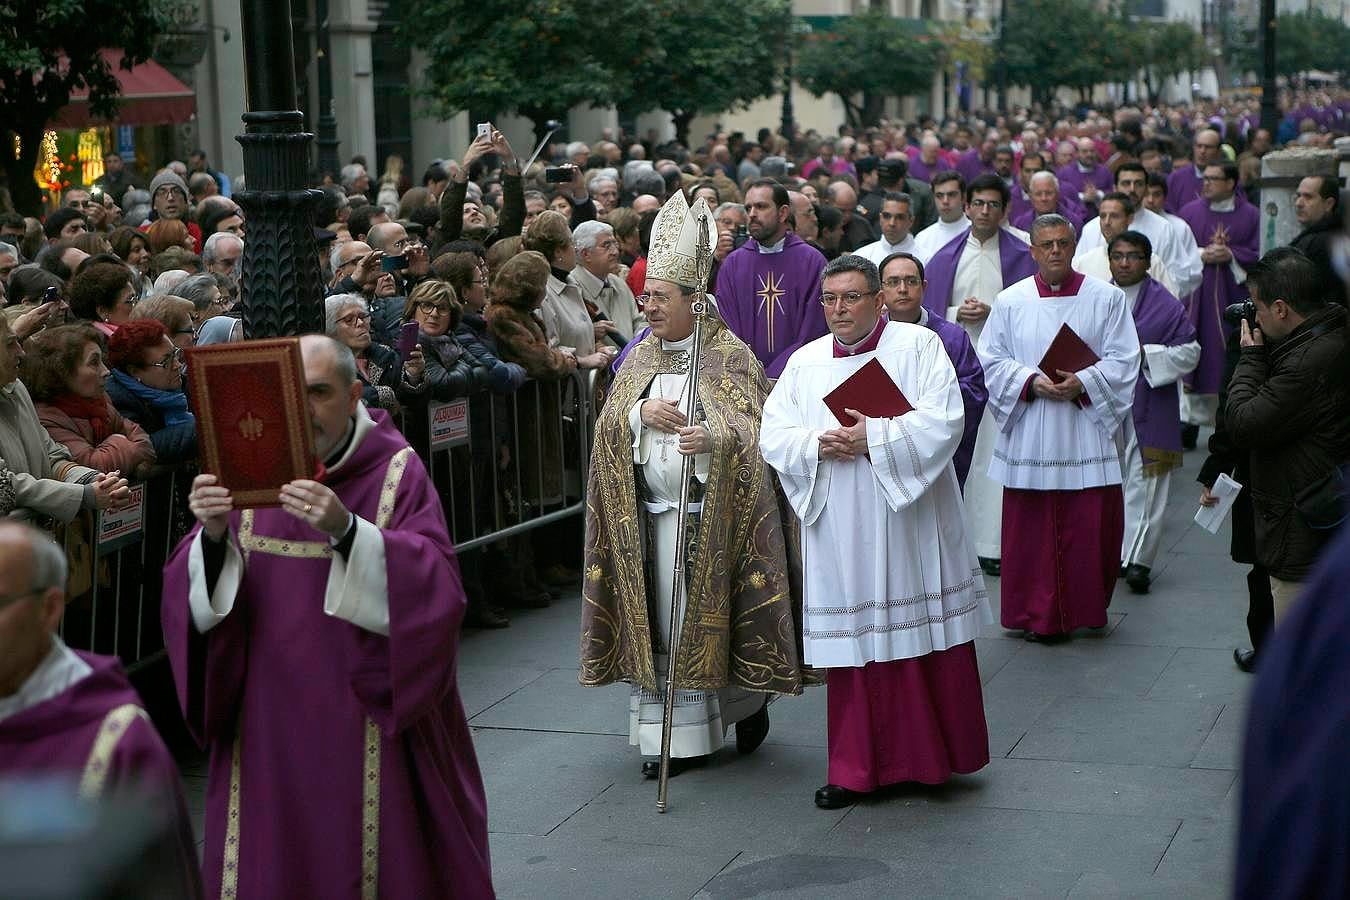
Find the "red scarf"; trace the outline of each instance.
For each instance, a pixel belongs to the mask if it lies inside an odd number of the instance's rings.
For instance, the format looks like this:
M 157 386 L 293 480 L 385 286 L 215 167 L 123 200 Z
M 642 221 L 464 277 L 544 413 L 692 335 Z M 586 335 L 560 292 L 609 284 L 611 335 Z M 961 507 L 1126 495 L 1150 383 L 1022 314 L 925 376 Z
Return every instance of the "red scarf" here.
M 51 404 L 74 419 L 89 421 L 93 430 L 94 444 L 100 444 L 112 432 L 111 421 L 112 407 L 109 399 L 105 393 L 96 399 L 83 398 L 72 393 L 66 393 L 52 400 Z

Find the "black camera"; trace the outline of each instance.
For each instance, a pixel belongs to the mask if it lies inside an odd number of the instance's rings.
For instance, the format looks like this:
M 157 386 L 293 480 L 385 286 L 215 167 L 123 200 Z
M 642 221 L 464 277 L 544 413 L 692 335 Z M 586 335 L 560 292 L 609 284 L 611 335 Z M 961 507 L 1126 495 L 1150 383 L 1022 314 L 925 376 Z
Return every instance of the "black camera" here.
M 1244 320 L 1248 322 L 1249 328 L 1255 329 L 1257 325 L 1255 303 L 1250 298 L 1241 302 L 1229 305 L 1224 309 L 1224 318 L 1237 325 Z
M 740 225 L 735 228 L 733 236 L 733 249 L 738 249 L 746 243 L 749 239 L 748 227 L 745 225 Z
M 575 167 L 571 166 L 560 166 L 545 168 L 545 181 L 548 183 L 566 183 L 572 181 Z

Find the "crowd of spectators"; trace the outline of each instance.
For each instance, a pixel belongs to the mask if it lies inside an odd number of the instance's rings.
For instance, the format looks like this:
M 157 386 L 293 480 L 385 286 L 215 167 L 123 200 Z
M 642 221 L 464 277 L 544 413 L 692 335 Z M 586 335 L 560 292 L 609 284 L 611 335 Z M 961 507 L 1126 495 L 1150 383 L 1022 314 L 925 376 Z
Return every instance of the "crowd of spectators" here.
M 992 172 L 1025 200 L 1026 216 L 1057 210 L 1079 216 L 1112 199 L 1112 172 L 1129 161 L 1159 179 L 1191 158 L 1195 134 L 1211 128 L 1221 135 L 1220 155 L 1236 164 L 1248 198 L 1256 199 L 1260 157 L 1283 142 L 1322 146 L 1345 131 L 1350 102 L 1340 93 L 1284 96 L 1286 116 L 1276 136 L 1257 126 L 1254 102 L 1242 96 L 1221 104 L 965 114 L 942 121 L 886 122 L 837 134 L 713 133 L 695 146 L 607 133 L 595 143 L 554 143 L 524 172 L 517 152 L 495 128 L 472 142 L 461 158 L 430 161 L 415 184 L 405 161 L 391 155 L 377 177 L 362 157 L 315 179 L 323 194 L 314 219 L 325 285 L 324 328 L 356 355 L 365 403 L 399 416 L 411 438 L 424 447 L 428 406 L 468 398 L 471 441 L 457 456 L 455 513 L 490 522 L 499 503 L 521 515 L 579 498 L 580 479 L 558 427 L 576 371 L 597 399 L 617 351 L 642 334 L 645 255 L 657 210 L 675 190 L 706 199 L 718 224 L 714 268 L 748 237 L 744 186 L 767 177 L 789 189 L 791 229 L 830 259 L 854 251 L 908 246 L 914 232 L 948 219 L 941 186 Z M 0 211 L 0 384 L 0 512 L 55 522 L 116 501 L 126 482 L 196 460 L 196 424 L 185 390 L 184 351 L 195 345 L 240 340 L 239 274 L 249 234 L 245 214 L 231 198 L 231 182 L 196 152 L 188 165 L 174 161 L 145 180 L 114 153 L 94 185 L 72 187 L 42 222 Z M 545 532 L 543 541 L 511 540 L 497 547 L 513 564 L 481 568 L 472 554 L 465 563 L 473 625 L 505 626 L 503 607 L 545 605 L 552 587 L 577 578 L 576 561 Z M 490 479 L 493 469 L 519 471 L 521 484 L 483 503 L 467 486 Z M 538 395 L 508 424 L 490 397 L 514 394 L 530 381 Z M 1304 204 L 1332 218 L 1335 201 L 1312 195 Z M 403 324 L 416 323 L 416 345 L 399 351 Z

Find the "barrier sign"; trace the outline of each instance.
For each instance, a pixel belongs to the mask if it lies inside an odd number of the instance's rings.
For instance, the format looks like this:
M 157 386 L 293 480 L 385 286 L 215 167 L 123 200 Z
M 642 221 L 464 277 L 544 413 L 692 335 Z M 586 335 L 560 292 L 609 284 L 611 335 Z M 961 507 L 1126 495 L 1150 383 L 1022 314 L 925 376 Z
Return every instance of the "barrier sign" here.
M 143 524 L 145 489 L 144 484 L 135 484 L 130 486 L 129 498 L 121 504 L 101 511 L 98 521 L 98 544 L 100 553 L 112 552 L 140 540 Z
M 433 403 L 429 405 L 429 423 L 430 445 L 433 451 L 446 449 L 468 443 L 469 437 L 468 399 L 458 399 L 444 403 Z

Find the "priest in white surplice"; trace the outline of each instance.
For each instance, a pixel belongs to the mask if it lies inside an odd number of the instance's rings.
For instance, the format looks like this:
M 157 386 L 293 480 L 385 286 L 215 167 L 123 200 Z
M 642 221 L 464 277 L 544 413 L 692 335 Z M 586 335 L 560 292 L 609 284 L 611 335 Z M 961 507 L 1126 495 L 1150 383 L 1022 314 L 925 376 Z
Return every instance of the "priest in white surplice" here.
M 804 663 L 828 670 L 828 783 L 816 792 L 816 805 L 832 809 L 855 802 L 859 794 L 902 781 L 938 783 L 988 764 L 988 748 L 974 638 L 991 618 L 983 578 L 965 532 L 964 509 L 951 460 L 963 434 L 963 404 L 957 376 L 937 334 L 918 325 L 886 321 L 878 273 L 868 260 L 846 255 L 827 264 L 822 277 L 822 301 L 832 334 L 805 345 L 792 355 L 765 406 L 759 442 L 765 461 L 778 472 L 788 501 L 802 522 Z M 841 427 L 822 399 L 870 360 L 877 360 L 915 409 L 896 418 L 858 418 L 851 427 Z
M 989 474 L 1004 485 L 1001 620 L 1005 628 L 1025 630 L 1028 640 L 1063 635 L 1082 627 L 1102 627 L 1107 623 L 1106 610 L 1118 574 L 1124 519 L 1118 434 L 1132 406 L 1140 353 L 1139 341 L 1124 293 L 1117 287 L 1071 270 L 1075 241 L 1071 223 L 1056 214 L 1034 220 L 1032 250 L 1039 272 L 999 293 L 978 344 L 992 410 L 1000 430 Z M 1040 372 L 1039 363 L 1065 323 L 1098 355 L 1100 361 L 1077 372 Z

